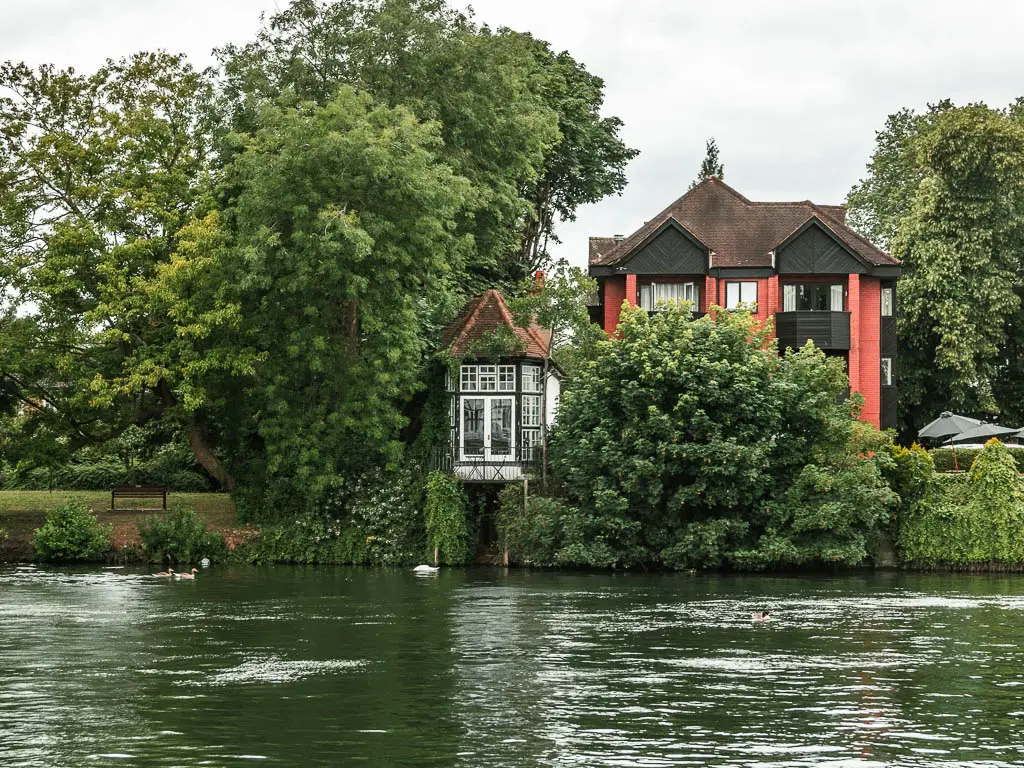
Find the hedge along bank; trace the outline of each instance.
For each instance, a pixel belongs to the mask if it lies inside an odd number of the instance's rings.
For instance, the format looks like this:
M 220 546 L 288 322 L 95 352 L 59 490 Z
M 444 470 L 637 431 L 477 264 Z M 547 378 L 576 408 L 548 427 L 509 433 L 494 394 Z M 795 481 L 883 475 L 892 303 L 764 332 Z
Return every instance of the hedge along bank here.
M 899 551 L 904 562 L 912 566 L 970 568 L 982 566 L 995 568 L 1024 567 L 1024 487 L 1011 451 L 994 438 L 987 443 L 971 464 L 969 472 L 953 476 L 936 475 L 923 501 L 900 520 L 898 539 Z

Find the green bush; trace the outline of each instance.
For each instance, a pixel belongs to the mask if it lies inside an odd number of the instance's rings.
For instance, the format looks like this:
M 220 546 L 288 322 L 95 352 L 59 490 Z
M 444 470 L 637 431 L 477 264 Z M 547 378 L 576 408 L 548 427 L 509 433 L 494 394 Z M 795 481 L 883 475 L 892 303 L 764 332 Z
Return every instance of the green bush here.
M 177 507 L 167 514 L 155 516 L 138 524 L 139 533 L 143 541 L 143 548 L 152 563 L 193 563 L 205 558 L 216 559 L 221 555 L 224 549 L 223 537 L 219 533 L 209 531 L 205 520 L 192 509 L 185 507 Z
M 954 460 L 953 449 L 947 447 L 931 449 L 929 453 L 933 461 L 935 471 L 942 473 L 954 472 Z M 965 449 L 956 449 L 956 461 L 960 472 L 968 471 L 974 461 L 981 453 L 983 449 Z M 1024 449 L 1007 449 L 1019 472 L 1024 463 Z
M 1017 465 L 1009 450 L 994 439 L 975 457 L 969 472 L 954 476 L 938 476 L 924 502 L 902 519 L 898 539 L 899 552 L 905 562 L 915 565 L 964 566 L 982 564 L 1024 564 L 1024 489 L 1017 474 Z
M 46 561 L 84 561 L 101 559 L 109 551 L 113 525 L 102 525 L 92 512 L 81 502 L 70 500 L 48 512 L 43 526 L 35 531 L 32 543 L 34 553 L 38 559 Z
M 500 493 L 497 525 L 500 545 L 509 555 L 510 563 L 540 567 L 563 566 L 603 568 L 636 565 L 643 561 L 644 549 L 639 545 L 640 524 L 635 521 L 583 513 L 560 499 L 531 495 L 524 509 L 521 486 L 511 484 Z
M 468 501 L 460 479 L 442 472 L 432 472 L 428 478 L 426 488 L 425 521 L 428 543 L 434 550 L 439 561 L 448 564 L 463 564 L 469 556 L 469 535 L 467 525 L 467 513 Z
M 261 526 L 261 536 L 237 556 L 250 561 L 307 564 L 352 564 L 403 565 L 422 562 L 427 552 L 423 510 L 424 492 L 421 476 L 414 467 L 390 472 L 374 470 L 365 473 L 348 486 L 327 496 L 320 511 L 297 516 L 287 521 Z

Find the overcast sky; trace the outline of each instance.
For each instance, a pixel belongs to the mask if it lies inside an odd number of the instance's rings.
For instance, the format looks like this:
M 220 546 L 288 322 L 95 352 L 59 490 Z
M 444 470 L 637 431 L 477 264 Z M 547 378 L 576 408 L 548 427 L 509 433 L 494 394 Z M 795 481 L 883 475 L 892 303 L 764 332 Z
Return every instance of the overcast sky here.
M 626 193 L 581 211 L 578 221 L 561 227 L 563 242 L 555 254 L 584 265 L 587 235 L 628 234 L 685 191 L 697 171 L 707 137 L 714 135 L 721 149 L 726 181 L 753 200 L 810 200 L 827 204 L 839 203 L 862 174 L 877 131 L 888 114 L 904 106 L 919 108 L 947 96 L 959 103 L 978 101 L 1001 106 L 1024 94 L 1024 3 L 1013 0 L 919 0 L 915 2 L 796 0 L 717 0 L 711 3 L 680 0 L 478 0 L 473 3 L 479 22 L 531 32 L 570 53 L 607 82 L 606 110 L 625 120 L 624 138 L 642 153 L 629 167 Z M 213 46 L 250 39 L 259 26 L 259 13 L 287 5 L 281 0 L 0 0 L 0 58 L 94 69 L 108 57 L 119 57 L 137 50 L 160 48 L 188 54 L 197 65 L 209 65 Z

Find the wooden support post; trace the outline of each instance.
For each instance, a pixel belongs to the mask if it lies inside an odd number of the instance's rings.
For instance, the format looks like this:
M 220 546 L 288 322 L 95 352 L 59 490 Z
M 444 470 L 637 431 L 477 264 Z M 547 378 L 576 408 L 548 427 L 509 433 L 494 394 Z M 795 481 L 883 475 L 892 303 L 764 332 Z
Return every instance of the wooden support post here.
M 434 549 L 434 563 L 433 563 L 435 567 L 439 566 L 439 550 L 437 546 L 435 546 Z

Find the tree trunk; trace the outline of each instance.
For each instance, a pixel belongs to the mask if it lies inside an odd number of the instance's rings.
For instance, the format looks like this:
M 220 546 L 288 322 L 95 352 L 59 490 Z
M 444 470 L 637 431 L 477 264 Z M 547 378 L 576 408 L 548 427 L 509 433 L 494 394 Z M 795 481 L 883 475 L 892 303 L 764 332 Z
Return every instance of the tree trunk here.
M 197 461 L 226 491 L 234 491 L 234 480 L 223 465 L 219 462 L 207 440 L 200 424 L 193 422 L 188 426 L 187 431 L 188 440 Z

